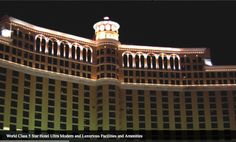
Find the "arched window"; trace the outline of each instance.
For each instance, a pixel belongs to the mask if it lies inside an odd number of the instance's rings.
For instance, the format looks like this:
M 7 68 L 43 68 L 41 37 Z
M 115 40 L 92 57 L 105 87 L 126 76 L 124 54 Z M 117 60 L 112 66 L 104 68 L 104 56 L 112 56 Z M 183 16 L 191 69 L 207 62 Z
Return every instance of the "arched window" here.
M 36 41 L 36 52 L 39 52 L 40 50 L 40 38 L 37 38 Z
M 84 47 L 83 52 L 83 61 L 87 62 L 86 61 L 86 49 Z
M 53 44 L 54 56 L 57 56 L 58 45 L 56 41 L 54 41 Z
M 77 47 L 77 60 L 80 60 L 80 49 L 81 48 Z
M 135 57 L 136 68 L 139 68 L 139 56 L 137 54 Z
M 65 53 L 67 60 L 69 57 L 69 45 L 67 43 L 65 46 L 65 50 L 66 54 Z
M 129 67 L 132 68 L 133 66 L 133 59 L 132 55 L 129 55 Z
M 148 69 L 151 69 L 151 56 L 147 56 L 147 63 Z
M 160 56 L 159 55 L 158 60 L 159 69 L 162 69 L 163 65 L 162 64 L 162 57 Z
M 170 57 L 170 66 L 173 71 L 174 69 L 174 62 L 173 57 Z
M 154 56 L 152 56 L 152 65 L 153 69 L 156 69 L 156 57 Z
M 50 39 L 48 42 L 48 54 L 51 55 L 52 55 L 52 41 Z
M 168 65 L 168 62 L 167 57 L 164 57 L 164 69 L 167 69 Z
M 190 63 L 190 57 L 185 57 L 186 59 L 186 63 Z
M 125 67 L 127 67 L 127 57 L 126 53 L 123 57 L 124 68 Z
M 109 54 L 111 53 L 111 49 L 109 48 L 106 49 L 108 55 Z
M 88 49 L 88 62 L 91 63 L 92 53 L 91 55 L 91 51 L 92 50 Z
M 71 56 L 72 54 L 72 59 L 75 59 L 75 46 L 72 46 L 72 53 Z
M 175 58 L 175 69 L 178 70 L 179 68 L 179 60 L 176 56 Z
M 144 57 L 145 56 L 141 55 L 141 67 L 144 68 Z
M 111 54 L 115 55 L 116 53 L 114 49 L 111 49 Z
M 64 44 L 62 42 L 60 45 L 60 57 L 63 57 L 64 53 Z
M 41 43 L 42 49 L 42 53 L 45 53 L 46 40 L 44 39 L 42 39 L 42 45 Z
M 42 53 L 45 53 L 46 41 L 43 37 L 42 41 L 42 45 L 41 43 L 42 49 Z

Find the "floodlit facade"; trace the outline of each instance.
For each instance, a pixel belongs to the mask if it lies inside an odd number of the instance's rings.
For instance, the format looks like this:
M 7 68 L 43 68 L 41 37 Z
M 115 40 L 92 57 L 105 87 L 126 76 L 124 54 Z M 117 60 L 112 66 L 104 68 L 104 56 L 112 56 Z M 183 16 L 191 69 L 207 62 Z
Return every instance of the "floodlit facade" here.
M 107 17 L 93 26 L 96 35 L 94 40 L 80 37 L 36 26 L 12 17 L 5 16 L 1 20 L 0 25 L 1 29 L 0 44 L 0 130 L 7 130 L 236 130 L 236 66 L 214 66 L 211 62 L 209 48 L 181 48 L 128 45 L 122 44 L 119 40 L 119 24 L 112 21 Z

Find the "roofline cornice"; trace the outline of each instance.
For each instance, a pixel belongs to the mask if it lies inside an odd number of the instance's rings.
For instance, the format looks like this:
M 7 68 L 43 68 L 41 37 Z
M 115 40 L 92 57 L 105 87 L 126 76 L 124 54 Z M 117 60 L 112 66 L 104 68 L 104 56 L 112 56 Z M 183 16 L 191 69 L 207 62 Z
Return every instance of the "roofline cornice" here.
M 180 48 L 168 47 L 152 46 L 147 46 L 133 45 L 129 45 L 121 44 L 119 47 L 120 50 L 138 51 L 142 51 L 146 52 L 151 51 L 160 52 L 171 53 L 175 53 L 192 54 L 204 54 L 207 48 Z
M 219 71 L 236 71 L 236 65 L 222 65 L 218 66 L 205 66 L 205 71 L 209 72 L 213 72 L 212 71 L 214 72 Z
M 85 38 L 77 36 L 74 35 L 61 32 L 49 29 L 37 26 L 21 20 L 11 17 L 9 17 L 9 23 L 10 21 L 12 25 L 18 26 L 33 32 L 39 33 L 43 34 L 42 33 L 46 36 L 52 37 L 61 38 L 61 39 L 66 38 L 75 42 L 80 42 L 94 46 L 95 45 L 95 41 Z

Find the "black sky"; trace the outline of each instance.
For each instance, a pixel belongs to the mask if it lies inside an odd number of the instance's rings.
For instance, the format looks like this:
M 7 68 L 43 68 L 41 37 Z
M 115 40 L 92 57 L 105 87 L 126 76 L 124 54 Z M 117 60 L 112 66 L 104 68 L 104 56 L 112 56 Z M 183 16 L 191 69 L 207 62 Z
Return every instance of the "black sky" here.
M 92 38 L 94 34 L 93 25 L 96 22 L 101 20 L 105 16 L 109 16 L 114 21 L 118 22 L 121 26 L 120 30 L 120 39 L 121 43 L 126 44 L 146 45 L 176 47 L 206 47 L 211 49 L 211 53 L 213 64 L 218 65 L 236 65 L 236 58 L 235 54 L 236 44 L 236 2 L 57 2 L 53 1 L 49 2 L 0 2 L 0 16 L 8 15 L 39 26 L 87 38 Z

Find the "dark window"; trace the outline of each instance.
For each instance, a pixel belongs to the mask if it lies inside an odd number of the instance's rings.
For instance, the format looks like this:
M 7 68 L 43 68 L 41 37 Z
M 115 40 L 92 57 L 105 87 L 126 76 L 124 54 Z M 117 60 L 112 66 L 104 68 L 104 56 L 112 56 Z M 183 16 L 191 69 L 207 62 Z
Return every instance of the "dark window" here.
M 163 126 L 163 128 L 169 128 L 169 124 L 168 123 L 164 123 Z
M 132 90 L 126 90 L 126 94 L 132 94 Z
M 11 109 L 11 113 L 12 115 L 16 115 L 17 114 L 17 110 L 15 109 Z
M 90 90 L 90 87 L 88 85 L 84 85 L 84 90 Z
M 192 114 L 192 111 L 186 111 L 186 115 L 189 116 L 193 115 Z
M 16 123 L 16 117 L 10 117 L 10 122 L 12 123 Z
M 35 126 L 41 126 L 41 121 L 35 121 Z
M 115 85 L 109 85 L 109 90 L 115 90 Z
M 145 123 L 139 123 L 139 127 L 141 128 L 145 128 Z
M 42 111 L 42 107 L 37 105 L 35 107 L 36 112 L 37 111 Z
M 193 127 L 193 124 L 187 124 L 187 128 L 190 129 L 194 128 Z

